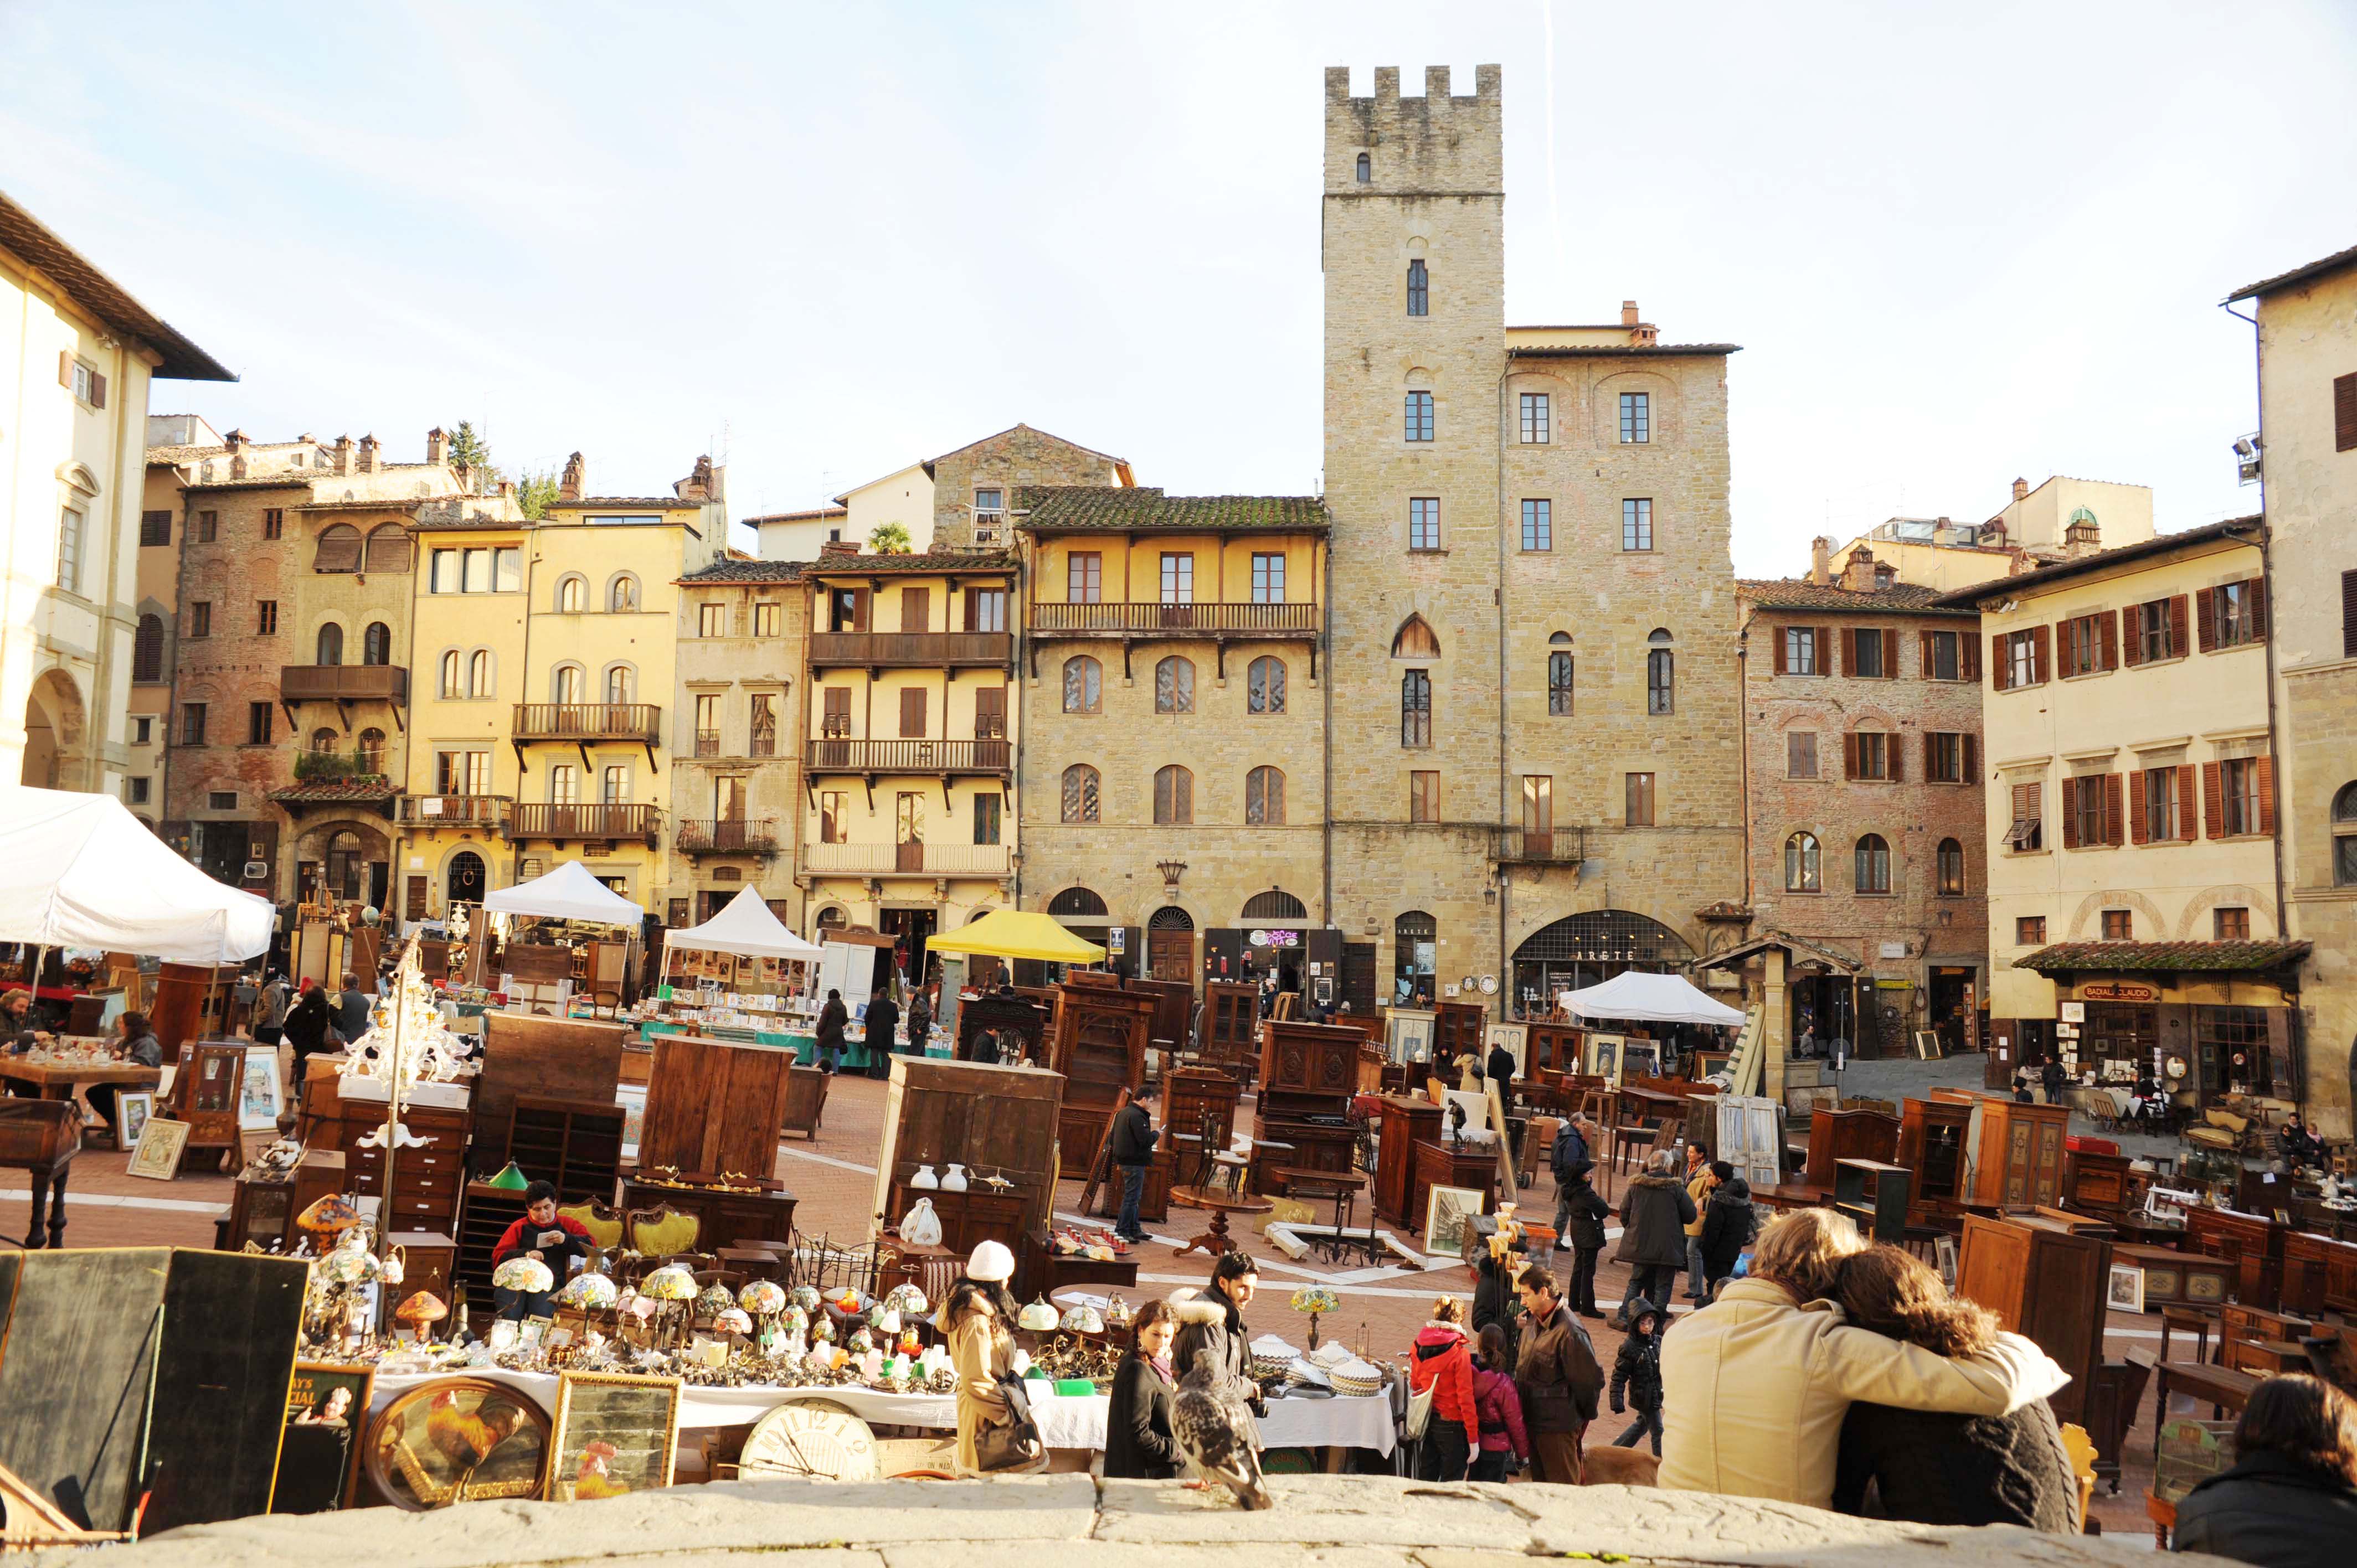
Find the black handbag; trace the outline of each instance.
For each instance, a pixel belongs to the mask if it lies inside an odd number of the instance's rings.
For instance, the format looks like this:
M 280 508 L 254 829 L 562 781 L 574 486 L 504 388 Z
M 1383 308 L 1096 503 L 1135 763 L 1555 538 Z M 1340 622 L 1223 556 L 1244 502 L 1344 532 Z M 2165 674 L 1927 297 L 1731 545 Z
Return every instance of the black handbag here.
M 996 1379 L 1005 1412 L 989 1415 L 977 1425 L 974 1441 L 977 1469 L 985 1472 L 1019 1468 L 1038 1463 L 1044 1455 L 1044 1443 L 1021 1379 L 1002 1374 Z

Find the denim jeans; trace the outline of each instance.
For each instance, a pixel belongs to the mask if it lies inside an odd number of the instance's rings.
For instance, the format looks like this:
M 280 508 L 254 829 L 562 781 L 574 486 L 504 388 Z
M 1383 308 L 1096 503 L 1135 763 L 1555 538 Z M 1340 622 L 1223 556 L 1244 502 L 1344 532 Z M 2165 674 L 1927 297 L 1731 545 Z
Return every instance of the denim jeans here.
M 1656 1457 L 1660 1456 L 1663 1433 L 1663 1421 L 1659 1407 L 1649 1410 L 1640 1408 L 1635 1412 L 1635 1418 L 1613 1443 L 1615 1447 L 1634 1447 L 1641 1438 L 1650 1434 L 1652 1451 Z
M 1632 1305 L 1640 1296 L 1649 1301 L 1666 1316 L 1672 1297 L 1675 1290 L 1678 1271 L 1675 1265 L 1641 1264 L 1632 1269 L 1631 1282 L 1622 1306 L 1616 1316 L 1622 1321 L 1627 1321 L 1633 1309 Z
M 1705 1293 L 1706 1283 L 1700 1236 L 1688 1236 L 1686 1240 L 1686 1251 L 1689 1294 L 1699 1296 Z
M 553 1317 L 554 1291 L 526 1293 L 502 1287 L 494 1287 L 495 1317 L 521 1321 L 528 1317 Z
M 1123 1192 L 1115 1233 L 1126 1240 L 1143 1235 L 1139 1212 L 1149 1167 L 1145 1165 L 1125 1165 L 1120 1167 L 1123 1183 Z

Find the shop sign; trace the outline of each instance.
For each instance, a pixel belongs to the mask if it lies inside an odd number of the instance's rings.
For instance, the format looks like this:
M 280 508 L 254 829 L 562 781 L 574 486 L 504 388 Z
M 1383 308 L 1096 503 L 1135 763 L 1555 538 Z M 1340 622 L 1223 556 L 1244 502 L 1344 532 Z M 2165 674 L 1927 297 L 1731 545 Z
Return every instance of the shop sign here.
M 1118 926 L 1107 929 L 1105 945 L 1109 955 L 1120 955 L 1125 953 L 1125 929 Z
M 1298 930 L 1278 929 L 1254 929 L 1247 932 L 1248 944 L 1252 946 L 1276 949 L 1295 948 L 1300 945 L 1301 934 Z
M 2154 985 L 2119 982 L 2092 982 L 2081 983 L 2077 989 L 2081 1000 L 2149 1004 L 2158 1001 L 2160 991 Z
M 1905 978 L 1887 978 L 1878 977 L 1875 983 L 1878 989 L 1904 991 L 1913 989 L 1912 981 Z

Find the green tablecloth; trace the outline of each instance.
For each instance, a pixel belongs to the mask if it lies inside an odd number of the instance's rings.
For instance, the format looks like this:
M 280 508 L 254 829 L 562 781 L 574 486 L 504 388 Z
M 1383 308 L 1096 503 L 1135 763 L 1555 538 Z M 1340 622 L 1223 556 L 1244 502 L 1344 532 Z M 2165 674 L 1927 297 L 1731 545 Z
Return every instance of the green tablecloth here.
M 798 1066 L 816 1066 L 818 1061 L 815 1036 L 805 1032 L 774 1032 L 711 1025 L 703 1031 L 710 1038 L 796 1049 Z M 847 1041 L 839 1064 L 845 1069 L 866 1070 L 871 1061 L 864 1041 Z M 684 1026 L 661 1021 L 649 1021 L 642 1026 L 642 1036 L 685 1034 Z

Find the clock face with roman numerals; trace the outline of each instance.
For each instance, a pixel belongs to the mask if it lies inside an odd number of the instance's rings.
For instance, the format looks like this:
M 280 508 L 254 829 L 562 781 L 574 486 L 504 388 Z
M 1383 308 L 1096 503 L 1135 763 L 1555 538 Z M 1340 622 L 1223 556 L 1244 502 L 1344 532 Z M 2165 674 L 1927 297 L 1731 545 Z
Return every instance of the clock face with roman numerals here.
M 879 1464 L 875 1440 L 867 1424 L 842 1404 L 823 1400 L 786 1402 L 760 1418 L 748 1436 L 739 1462 L 743 1479 L 785 1477 L 850 1481 L 879 1479 Z

